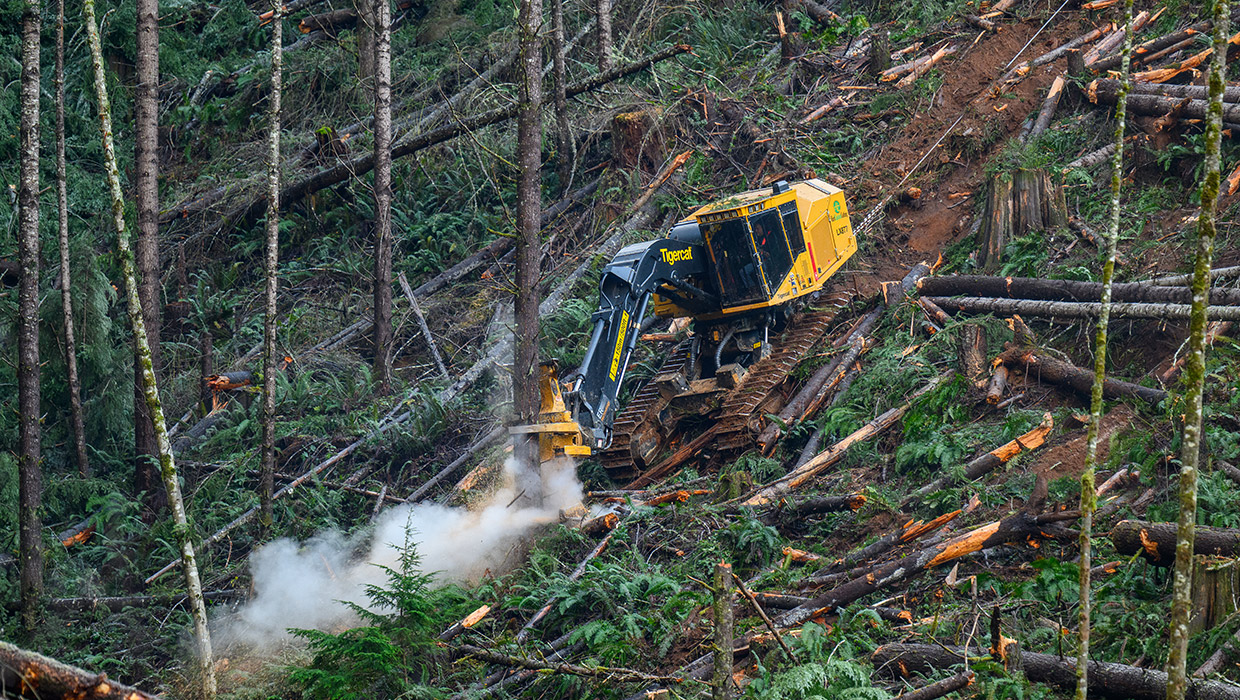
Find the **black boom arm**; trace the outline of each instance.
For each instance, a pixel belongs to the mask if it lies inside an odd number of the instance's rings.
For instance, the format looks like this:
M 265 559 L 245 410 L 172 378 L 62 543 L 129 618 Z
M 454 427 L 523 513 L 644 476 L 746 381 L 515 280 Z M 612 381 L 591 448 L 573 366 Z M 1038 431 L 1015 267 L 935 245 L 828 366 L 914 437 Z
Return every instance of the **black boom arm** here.
M 591 433 L 598 448 L 609 447 L 616 400 L 651 294 L 665 284 L 673 288 L 660 292 L 680 302 L 707 305 L 719 303 L 706 293 L 686 281 L 689 276 L 702 274 L 706 268 L 705 248 L 692 242 L 665 238 L 624 247 L 602 272 L 599 307 L 592 317 L 594 324 L 592 336 L 581 369 L 582 375 L 572 392 L 576 420 L 584 432 Z

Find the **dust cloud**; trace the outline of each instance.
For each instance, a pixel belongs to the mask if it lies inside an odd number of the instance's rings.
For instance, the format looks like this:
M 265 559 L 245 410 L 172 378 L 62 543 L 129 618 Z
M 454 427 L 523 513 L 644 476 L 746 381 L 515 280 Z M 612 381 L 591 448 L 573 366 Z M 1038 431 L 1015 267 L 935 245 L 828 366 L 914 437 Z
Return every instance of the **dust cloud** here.
M 389 576 L 382 567 L 399 569 L 399 558 L 407 542 L 417 550 L 422 572 L 433 573 L 437 582 L 469 583 L 501 565 L 512 549 L 537 526 L 558 521 L 560 510 L 581 504 L 583 496 L 574 461 L 562 458 L 542 465 L 540 481 L 537 469 L 524 468 L 511 458 L 504 465 L 502 486 L 482 505 L 469 509 L 430 504 L 404 505 L 386 510 L 371 532 L 350 538 L 338 532 L 324 532 L 303 543 L 286 538 L 264 545 L 249 557 L 254 593 L 241 608 L 213 622 L 213 635 L 222 648 L 275 648 L 294 640 L 288 628 L 340 631 L 361 623 L 347 603 L 373 608 L 365 593 L 368 585 L 385 585 Z M 542 505 L 537 504 L 537 490 L 541 489 Z

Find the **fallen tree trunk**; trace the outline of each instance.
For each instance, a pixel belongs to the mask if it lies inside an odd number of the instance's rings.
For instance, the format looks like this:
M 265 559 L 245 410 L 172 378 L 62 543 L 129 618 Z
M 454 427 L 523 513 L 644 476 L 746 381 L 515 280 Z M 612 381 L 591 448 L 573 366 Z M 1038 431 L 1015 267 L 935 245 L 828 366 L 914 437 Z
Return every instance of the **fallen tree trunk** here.
M 298 30 L 305 35 L 313 31 L 324 31 L 334 38 L 338 30 L 353 28 L 357 24 L 358 18 L 357 11 L 352 9 L 339 9 L 305 17 L 298 23 Z
M 1160 277 L 1148 280 L 1149 284 L 1168 286 L 1183 286 L 1192 284 L 1193 273 L 1188 274 Z M 1233 266 L 1229 267 L 1215 268 L 1210 271 L 1209 277 L 1212 283 L 1222 279 L 1240 276 L 1240 266 Z
M 1161 700 L 1166 697 L 1167 673 L 1160 671 L 1121 664 L 1090 661 L 1088 665 L 1089 696 L 1134 700 Z M 911 673 L 923 674 L 931 671 L 951 668 L 966 662 L 960 650 L 939 645 L 900 643 L 884 645 L 875 650 L 871 658 L 876 670 L 890 676 L 901 676 Z M 1070 689 L 1076 686 L 1076 660 L 1072 657 L 1021 651 L 1025 676 L 1031 681 L 1050 684 Z M 1198 700 L 1240 700 L 1240 687 L 1224 683 L 1194 679 L 1189 682 L 1188 697 Z
M 1183 29 L 1160 36 L 1132 48 L 1131 61 L 1134 67 L 1149 61 L 1151 56 L 1172 46 L 1188 40 L 1195 39 L 1204 32 L 1208 32 L 1212 25 L 1210 21 L 1204 21 L 1189 26 Z M 1100 60 L 1090 67 L 1097 73 L 1103 73 L 1120 67 L 1121 55 L 1116 55 Z
M 924 277 L 918 284 L 918 292 L 929 298 L 963 296 L 1082 302 L 1100 302 L 1103 284 L 1094 282 L 1017 277 L 970 275 Z M 1119 302 L 1158 304 L 1192 304 L 1192 289 L 1182 286 L 1158 285 L 1146 282 L 1116 283 L 1112 285 L 1112 301 Z M 1240 289 L 1211 289 L 1210 302 L 1217 305 L 1228 306 L 1240 305 Z
M 1100 303 L 971 297 L 950 298 L 944 297 L 930 297 L 932 301 L 947 310 L 979 314 L 1014 315 L 1050 318 L 1094 318 L 1100 314 Z M 1117 318 L 1164 320 L 1188 320 L 1191 310 L 1190 304 L 1155 304 L 1120 302 L 1111 305 L 1111 316 Z M 1207 308 L 1207 316 L 1212 320 L 1240 321 L 1240 306 L 1218 306 L 1212 305 Z
M 1208 86 L 1192 85 L 1148 83 L 1134 83 L 1130 90 L 1130 95 L 1147 94 L 1170 98 L 1187 98 L 1204 100 L 1208 98 Z M 1108 78 L 1098 78 L 1087 85 L 1087 94 L 1106 95 L 1107 104 L 1116 104 L 1120 80 Z M 1229 86 L 1224 89 L 1223 103 L 1235 103 L 1240 102 L 1240 86 Z
M 108 597 L 83 597 L 50 599 L 45 604 L 49 609 L 57 611 L 81 611 L 102 609 L 117 612 L 128 607 L 152 607 L 171 608 L 184 604 L 189 598 L 183 594 L 171 595 L 139 595 Z M 202 593 L 205 600 L 227 600 L 246 597 L 245 590 L 217 590 Z
M 919 689 L 901 695 L 899 700 L 933 700 L 949 693 L 964 689 L 972 684 L 975 674 L 971 671 L 965 671 L 941 680 Z
M 916 399 L 934 389 L 955 375 L 950 371 L 935 378 L 909 396 L 906 403 L 899 407 L 892 408 L 806 463 L 795 468 L 791 473 L 758 489 L 742 501 L 742 505 L 752 506 L 763 505 L 777 500 L 785 494 L 800 488 L 811 479 L 839 461 L 851 446 L 881 433 L 901 419 Z
M 494 664 L 537 671 L 601 678 L 617 682 L 681 682 L 681 678 L 670 676 L 659 676 L 629 669 L 601 666 L 592 666 L 588 667 L 556 662 L 545 662 L 534 659 L 506 655 L 471 645 L 462 645 L 459 649 L 460 654 Z
M 869 594 L 919 575 L 929 569 L 955 561 L 969 554 L 1002 544 L 1019 543 L 1040 539 L 1048 539 L 1054 536 L 1039 523 L 1039 518 L 1022 511 L 1013 515 L 888 563 L 875 567 L 870 571 L 817 596 L 805 604 L 781 615 L 776 622 L 780 627 L 792 626 L 852 603 Z
M 0 692 L 7 697 L 47 700 L 51 698 L 105 700 L 152 700 L 157 697 L 109 679 L 105 673 L 96 674 L 55 660 L 37 653 L 25 650 L 0 640 Z
M 1187 97 L 1166 96 L 1149 92 L 1135 92 L 1128 94 L 1127 107 L 1134 114 L 1159 117 L 1174 112 L 1178 118 L 1205 119 L 1209 103 L 1207 99 L 1195 99 Z M 1118 93 L 1111 90 L 1115 88 L 1110 81 L 1103 83 L 1094 80 L 1087 88 L 1086 93 L 1091 102 L 1102 105 L 1114 106 L 1118 100 Z M 1230 122 L 1240 122 L 1240 104 L 1233 102 L 1224 102 L 1222 106 L 1224 120 Z
M 912 86 L 914 82 L 928 72 L 936 65 L 944 59 L 955 54 L 958 49 L 954 46 L 945 46 L 936 51 L 927 61 L 916 66 L 906 75 L 897 82 L 897 88 L 904 89 Z
M 475 456 L 479 452 L 507 435 L 507 430 L 502 425 L 495 428 L 472 444 L 460 455 L 418 488 L 406 500 L 407 502 L 416 503 L 432 488 L 445 478 L 454 472 Z
M 1176 522 L 1164 523 L 1153 523 L 1135 520 L 1123 520 L 1112 529 L 1110 537 L 1119 553 L 1125 555 L 1140 553 L 1149 563 L 1165 567 L 1171 566 L 1175 560 L 1176 532 L 1177 526 Z M 1234 529 L 1197 526 L 1193 550 L 1195 555 L 1209 555 L 1227 557 L 1240 557 L 1240 529 Z
M 1033 140 L 1047 129 L 1053 119 L 1066 83 L 1063 74 L 1055 77 L 1050 87 L 1038 116 L 1026 138 L 1026 142 Z
M 835 586 L 863 575 L 873 570 L 875 560 L 895 547 L 915 541 L 945 528 L 949 524 L 955 522 L 964 511 L 959 509 L 940 516 L 929 521 L 911 520 L 902 527 L 897 529 L 872 543 L 817 571 L 813 575 L 799 583 L 800 589 L 811 589 L 826 586 Z
M 394 159 L 411 154 L 481 128 L 514 118 L 519 110 L 517 103 L 464 118 L 410 138 L 400 140 L 393 144 L 391 156 Z M 285 185 L 280 194 L 281 209 L 285 209 L 308 195 L 343 181 L 362 176 L 374 168 L 374 154 L 372 152 L 324 169 L 298 181 Z M 681 44 L 669 47 L 639 60 L 596 75 L 567 87 L 566 97 L 571 98 L 594 90 L 602 86 L 646 69 L 660 62 L 691 50 L 689 46 Z M 256 198 L 228 213 L 221 224 L 222 229 L 241 221 L 250 221 L 266 209 L 266 198 Z
M 1027 376 L 1067 386 L 1087 396 L 1091 392 L 1094 380 L 1094 373 L 1058 359 L 1047 356 L 1030 349 L 1018 348 L 1006 351 L 1000 355 L 1000 360 L 1006 364 L 1021 367 Z M 1138 399 L 1156 404 L 1168 398 L 1166 391 L 1108 378 L 1103 385 L 1103 395 L 1106 400 L 1123 399 Z
M 905 507 L 914 501 L 925 497 L 935 492 L 952 486 L 960 481 L 974 481 L 988 474 L 995 469 L 1021 454 L 1039 448 L 1045 441 L 1054 427 L 1053 415 L 1047 412 L 1038 426 L 1007 443 L 991 451 L 976 457 L 966 464 L 963 475 L 957 478 L 951 472 L 927 484 L 905 498 L 900 506 Z
M 1000 78 L 1001 83 L 1017 78 L 1021 78 L 1029 73 L 1032 68 L 1050 63 L 1065 55 L 1069 51 L 1098 40 L 1106 31 L 1106 26 L 1095 28 L 1036 58 L 1021 63 L 1011 69 Z
M 1209 48 L 1183 61 L 1164 67 L 1134 74 L 1131 79 L 1135 82 L 1148 82 L 1161 83 L 1169 81 L 1185 72 L 1194 71 L 1208 61 L 1213 54 L 1213 49 Z M 1233 61 L 1240 46 L 1240 32 L 1229 38 L 1226 54 L 1227 62 Z
M 1104 57 L 1122 45 L 1127 34 L 1127 30 L 1123 26 L 1118 29 L 1099 42 L 1082 57 L 1087 68 L 1098 62 Z M 1132 34 L 1134 38 L 1152 18 L 1147 11 L 1141 11 L 1133 18 L 1131 24 Z

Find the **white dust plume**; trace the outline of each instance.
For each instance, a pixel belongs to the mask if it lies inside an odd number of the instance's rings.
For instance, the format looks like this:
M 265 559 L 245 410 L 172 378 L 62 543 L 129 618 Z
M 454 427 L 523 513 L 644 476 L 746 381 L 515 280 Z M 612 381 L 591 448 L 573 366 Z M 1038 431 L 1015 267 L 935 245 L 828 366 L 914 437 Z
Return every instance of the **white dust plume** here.
M 511 457 L 504 465 L 503 484 L 483 506 L 467 509 L 431 504 L 403 505 L 385 511 L 370 534 L 349 538 L 337 532 L 324 532 L 305 542 L 283 539 L 267 544 L 250 555 L 253 595 L 239 610 L 213 623 L 213 634 L 222 646 L 275 647 L 292 640 L 288 628 L 339 631 L 360 623 L 345 602 L 371 607 L 365 591 L 368 584 L 385 585 L 388 577 L 383 567 L 399 569 L 400 554 L 408 541 L 416 548 L 422 572 L 433 573 L 437 582 L 471 583 L 491 569 L 495 573 L 513 548 L 537 526 L 557 521 L 560 510 L 580 504 L 583 496 L 573 460 L 562 459 L 542 464 L 540 482 L 537 469 L 524 469 Z M 537 493 L 541 488 L 542 504 L 537 506 Z

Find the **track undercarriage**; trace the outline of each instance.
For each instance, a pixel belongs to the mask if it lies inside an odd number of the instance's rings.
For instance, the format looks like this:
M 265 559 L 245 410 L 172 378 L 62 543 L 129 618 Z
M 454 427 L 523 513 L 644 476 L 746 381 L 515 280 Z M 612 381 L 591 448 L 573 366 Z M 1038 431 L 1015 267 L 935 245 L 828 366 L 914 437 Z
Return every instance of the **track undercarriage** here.
M 790 374 L 826 334 L 841 308 L 852 301 L 851 293 L 836 293 L 816 302 L 817 308 L 793 315 L 777 338 L 755 344 L 754 352 L 742 354 L 716 368 L 713 356 L 691 338 L 679 342 L 671 349 L 656 375 L 637 391 L 626 407 L 615 418 L 611 447 L 598 452 L 599 459 L 613 478 L 629 478 L 651 468 L 678 434 L 677 426 L 688 417 L 701 417 L 714 421 L 712 445 L 703 445 L 719 451 L 740 451 L 750 446 L 771 403 L 780 399 L 779 390 L 787 381 Z M 715 376 L 700 379 L 703 366 Z

